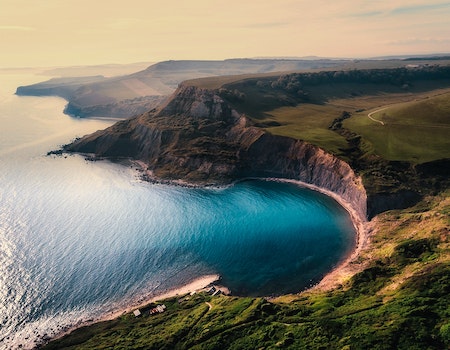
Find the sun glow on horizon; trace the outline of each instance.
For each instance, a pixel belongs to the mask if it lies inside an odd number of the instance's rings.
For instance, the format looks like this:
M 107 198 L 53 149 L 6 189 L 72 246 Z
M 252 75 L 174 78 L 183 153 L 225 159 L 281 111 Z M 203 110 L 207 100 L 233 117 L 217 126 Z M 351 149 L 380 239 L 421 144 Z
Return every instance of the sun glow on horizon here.
M 332 3 L 320 0 L 314 2 L 290 0 L 249 2 L 193 0 L 189 2 L 170 0 L 130 0 L 126 2 L 110 1 L 95 2 L 84 0 L 44 0 L 31 4 L 25 0 L 0 0 L 0 44 L 2 48 L 0 67 L 37 66 L 116 63 L 177 59 L 221 59 L 239 57 L 299 57 L 312 55 L 330 57 L 368 57 L 403 54 L 420 54 L 448 52 L 450 47 L 450 3 L 439 1 L 392 1 L 382 0 L 375 2 L 348 0 Z

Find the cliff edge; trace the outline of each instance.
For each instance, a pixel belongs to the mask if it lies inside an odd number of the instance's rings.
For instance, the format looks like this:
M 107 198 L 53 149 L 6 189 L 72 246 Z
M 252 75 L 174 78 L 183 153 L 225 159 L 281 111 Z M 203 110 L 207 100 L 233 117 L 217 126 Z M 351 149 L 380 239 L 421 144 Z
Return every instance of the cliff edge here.
M 301 181 L 335 193 L 353 206 L 361 218 L 365 218 L 367 209 L 367 196 L 360 177 L 357 176 L 348 164 L 319 148 L 308 143 L 287 137 L 273 135 L 257 127 L 244 115 L 234 109 L 218 95 L 217 91 L 182 84 L 163 106 L 136 117 L 119 122 L 110 127 L 79 139 L 64 147 L 64 151 L 92 154 L 96 157 L 112 159 L 129 158 L 143 162 L 155 177 L 166 180 L 184 180 L 190 183 L 201 184 L 226 184 L 245 177 L 270 178 L 283 178 Z

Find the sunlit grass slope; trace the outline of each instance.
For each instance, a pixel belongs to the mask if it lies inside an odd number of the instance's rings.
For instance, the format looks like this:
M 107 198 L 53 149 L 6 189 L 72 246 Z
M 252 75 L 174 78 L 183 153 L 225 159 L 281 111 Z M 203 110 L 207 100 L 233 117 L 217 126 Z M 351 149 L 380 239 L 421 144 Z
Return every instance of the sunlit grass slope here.
M 347 142 L 345 138 L 329 128 L 334 119 L 341 113 L 341 110 L 331 105 L 325 105 L 305 103 L 294 107 L 281 107 L 267 112 L 267 117 L 257 121 L 262 125 L 268 125 L 264 128 L 272 134 L 290 137 L 307 141 L 325 149 L 334 154 L 340 154 L 342 149 L 347 148 Z M 280 125 L 270 126 L 276 123 Z
M 438 85 L 406 92 L 394 88 L 388 85 L 369 85 L 358 87 L 353 84 L 336 84 L 332 86 L 309 88 L 307 99 L 303 101 L 277 90 L 259 88 L 244 81 L 231 86 L 245 96 L 242 101 L 235 101 L 236 106 L 253 119 L 257 125 L 274 134 L 308 141 L 348 161 L 349 138 L 361 137 L 360 151 L 364 154 L 375 154 L 387 160 L 407 161 L 416 164 L 450 157 L 450 89 L 439 89 Z M 338 131 L 332 127 L 333 121 L 340 117 L 344 112 L 349 112 L 350 118 L 343 120 Z M 382 123 L 369 119 L 368 114 L 375 111 L 372 118 L 384 122 Z
M 372 116 L 375 120 L 369 119 L 367 115 L 369 111 L 358 113 L 343 122 L 345 127 L 363 136 L 364 139 L 372 145 L 376 153 L 389 160 L 402 160 L 415 163 L 420 163 L 450 157 L 450 92 L 440 95 L 415 101 L 396 104 L 379 109 L 374 109 Z
M 213 88 L 239 111 L 254 120 L 255 124 L 273 134 L 286 136 L 310 142 L 346 160 L 355 159 L 355 146 L 359 147 L 357 157 L 374 154 L 386 160 L 398 160 L 416 164 L 450 157 L 449 151 L 450 97 L 450 80 L 449 67 L 424 66 L 416 69 L 401 68 L 395 69 L 348 70 L 339 71 L 323 70 L 319 72 L 275 73 L 254 75 L 221 77 L 189 81 L 185 83 L 205 88 Z M 337 121 L 344 113 L 351 117 Z M 360 141 L 357 146 L 354 141 L 357 137 Z M 372 119 L 367 115 L 373 112 Z

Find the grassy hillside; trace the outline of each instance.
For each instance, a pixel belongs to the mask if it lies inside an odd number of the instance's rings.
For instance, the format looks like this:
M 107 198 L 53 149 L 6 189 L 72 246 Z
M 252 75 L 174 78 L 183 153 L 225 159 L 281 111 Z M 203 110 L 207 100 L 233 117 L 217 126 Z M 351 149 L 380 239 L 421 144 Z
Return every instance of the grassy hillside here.
M 370 198 L 369 217 L 388 208 L 399 208 L 408 206 L 426 193 L 432 193 L 443 178 L 433 178 L 433 174 L 428 172 L 426 183 L 416 167 L 421 164 L 432 167 L 430 163 L 443 159 L 450 159 L 450 115 L 447 110 L 450 99 L 450 66 L 429 65 L 410 68 L 406 66 L 402 68 L 308 72 L 267 76 L 261 75 L 226 83 L 218 89 L 218 93 L 238 110 L 251 118 L 256 125 L 273 134 L 304 140 L 320 147 L 349 163 L 363 178 L 364 185 Z M 371 198 L 397 193 L 397 198 L 390 198 L 391 205 L 375 202 Z M 448 175 L 444 180 L 448 183 Z
M 373 243 L 360 256 L 360 272 L 332 291 L 311 291 L 298 295 L 286 296 L 270 301 L 260 298 L 242 298 L 222 296 L 212 297 L 205 293 L 166 300 L 168 311 L 160 315 L 135 318 L 131 313 L 117 319 L 80 329 L 67 336 L 48 345 L 44 349 L 262 349 L 288 348 L 299 349 L 442 349 L 450 347 L 450 312 L 448 298 L 450 291 L 450 246 L 449 237 L 450 191 L 438 196 L 426 199 L 411 209 L 386 213 L 377 218 L 376 229 L 371 238 Z
M 351 132 L 361 136 L 365 142 L 364 149 L 367 153 L 378 155 L 387 160 L 407 161 L 414 163 L 422 163 L 449 157 L 450 153 L 450 89 L 446 90 L 434 90 L 427 93 L 407 94 L 392 96 L 388 95 L 354 98 L 350 100 L 332 99 L 323 104 L 304 103 L 291 107 L 282 107 L 266 112 L 265 118 L 259 118 L 257 122 L 273 134 L 293 137 L 306 140 L 344 158 L 348 155 L 344 151 L 349 148 L 348 141 L 344 135 L 330 128 L 334 120 L 347 111 L 351 114 L 350 118 L 343 120 L 342 126 Z M 398 102 L 400 99 L 407 102 Z M 368 118 L 369 113 L 373 119 Z
M 351 154 L 355 144 L 351 141 L 360 138 L 358 157 L 374 154 L 388 160 L 406 161 L 417 164 L 450 157 L 450 115 L 449 111 L 450 97 L 450 80 L 434 81 L 418 81 L 405 87 L 403 83 L 395 85 L 387 82 L 361 84 L 348 81 L 335 81 L 320 83 L 301 84 L 302 77 L 298 78 L 297 86 L 289 87 L 289 83 L 280 86 L 279 81 L 287 78 L 279 75 L 275 77 L 261 76 L 226 84 L 220 89 L 222 97 L 227 98 L 241 111 L 253 118 L 257 125 L 274 134 L 292 137 L 313 143 L 348 161 L 356 156 Z M 346 111 L 349 118 L 342 119 L 339 123 L 334 123 Z M 374 111 L 372 120 L 367 115 Z
M 373 148 L 373 152 L 389 160 L 402 160 L 415 163 L 420 163 L 450 157 L 450 92 L 437 91 L 426 95 L 411 96 L 411 102 L 398 103 L 362 113 L 357 113 L 344 122 L 344 126 L 362 136 Z M 370 112 L 372 119 L 368 118 Z

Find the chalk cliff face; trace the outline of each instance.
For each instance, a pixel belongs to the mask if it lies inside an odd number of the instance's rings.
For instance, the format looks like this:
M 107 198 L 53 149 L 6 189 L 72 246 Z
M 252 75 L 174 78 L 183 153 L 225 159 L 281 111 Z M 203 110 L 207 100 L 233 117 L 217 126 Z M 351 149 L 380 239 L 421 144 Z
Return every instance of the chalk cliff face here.
M 352 205 L 361 218 L 365 218 L 367 210 L 367 196 L 360 177 L 356 175 L 349 165 L 321 149 L 308 143 L 290 138 L 263 133 L 258 139 L 253 142 L 245 149 L 241 150 L 242 166 L 240 176 L 271 177 L 293 179 L 302 181 L 333 192 Z
M 190 86 L 181 85 L 165 105 L 160 108 L 131 119 L 119 122 L 107 129 L 84 137 L 65 147 L 66 151 L 92 153 L 99 157 L 118 158 L 125 157 L 140 160 L 146 163 L 155 176 L 164 179 L 181 179 L 200 184 L 210 183 L 221 184 L 246 177 L 273 177 L 299 180 L 333 192 L 351 204 L 361 217 L 365 218 L 367 209 L 367 196 L 361 180 L 345 162 L 308 143 L 286 137 L 272 135 L 254 126 L 246 117 L 235 110 L 213 91 Z

